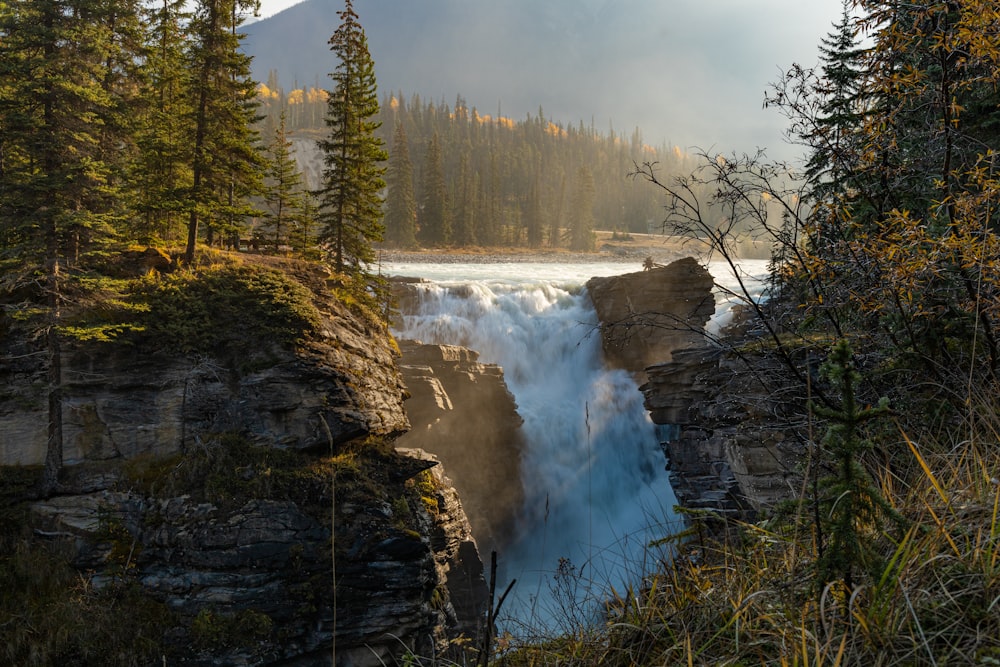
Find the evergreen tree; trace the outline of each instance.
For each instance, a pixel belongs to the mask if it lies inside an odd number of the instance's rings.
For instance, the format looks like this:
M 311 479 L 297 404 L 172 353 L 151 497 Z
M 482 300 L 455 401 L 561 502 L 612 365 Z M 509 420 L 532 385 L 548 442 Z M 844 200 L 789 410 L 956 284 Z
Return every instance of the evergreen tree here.
M 574 195 L 571 205 L 570 235 L 569 244 L 570 249 L 578 251 L 588 251 L 593 250 L 595 245 L 594 226 L 594 216 L 593 212 L 595 189 L 593 176 L 591 172 L 586 166 L 582 166 L 577 171 Z
M 366 36 L 350 1 L 346 0 L 345 9 L 338 13 L 342 22 L 328 42 L 339 63 L 330 75 L 335 85 L 328 97 L 326 120 L 329 136 L 318 144 L 324 156 L 324 182 L 321 192 L 321 239 L 328 244 L 337 271 L 365 279 L 371 278 L 367 268 L 376 258 L 371 244 L 383 240 L 382 205 L 381 191 L 385 187 L 383 162 L 387 159 L 382 140 L 374 134 L 381 124 L 374 119 L 379 111 L 374 65 L 368 49 Z
M 189 18 L 184 8 L 186 0 L 162 0 L 162 5 L 149 7 L 149 54 L 146 61 L 146 102 L 137 138 L 140 154 L 134 178 L 139 190 L 136 207 L 139 218 L 136 222 L 135 236 L 138 240 L 147 243 L 160 239 L 174 240 L 179 232 L 182 213 L 187 210 L 187 197 L 190 191 L 192 178 L 192 162 L 190 121 L 192 117 L 191 99 L 187 94 L 191 85 L 189 73 L 185 65 L 186 24 Z
M 235 32 L 244 19 L 243 12 L 257 9 L 257 0 L 199 0 L 191 24 L 192 45 L 188 53 L 188 66 L 193 74 L 190 96 L 192 100 L 192 182 L 187 204 L 189 209 L 188 234 L 184 260 L 192 263 L 202 221 L 207 228 L 206 239 L 211 242 L 216 231 L 229 235 L 235 233 L 243 217 L 257 213 L 247 203 L 248 197 L 261 192 L 263 162 L 256 148 L 256 132 L 251 128 L 256 116 L 256 87 L 249 75 L 249 58 L 240 52 L 241 33 Z
M 563 209 L 566 196 L 566 177 L 562 176 L 559 183 L 558 190 L 556 194 L 556 204 L 550 220 L 549 239 L 549 245 L 554 248 L 562 246 L 562 227 Z
M 427 246 L 439 246 L 448 245 L 451 241 L 451 219 L 448 201 L 448 192 L 444 174 L 440 137 L 435 131 L 428 146 L 423 171 L 422 196 L 418 214 L 419 236 L 422 243 Z
M 475 214 L 478 207 L 478 196 L 479 192 L 477 174 L 471 169 L 471 147 L 467 146 L 461 153 L 458 177 L 458 185 L 454 205 L 453 238 L 455 245 L 462 247 L 477 245 L 476 222 Z
M 282 113 L 268 150 L 270 159 L 268 173 L 269 181 L 265 196 L 265 200 L 268 210 L 264 217 L 265 225 L 270 233 L 274 251 L 278 252 L 280 245 L 289 241 L 289 235 L 298 226 L 302 225 L 305 205 L 302 178 L 292 154 L 292 144 L 287 135 L 286 128 L 286 115 Z
M 835 409 L 813 404 L 812 409 L 820 416 L 829 420 L 830 425 L 823 440 L 824 450 L 832 465 L 832 474 L 821 481 L 822 495 L 817 500 L 821 507 L 819 514 L 828 542 L 820 545 L 820 555 L 816 563 L 818 582 L 821 587 L 837 578 L 841 579 L 848 591 L 853 591 L 857 569 L 871 565 L 878 556 L 865 538 L 864 531 L 879 532 L 885 517 L 901 525 L 903 521 L 885 499 L 862 464 L 864 454 L 872 448 L 872 443 L 861 436 L 864 424 L 888 413 L 888 402 L 883 398 L 876 407 L 861 408 L 856 401 L 857 386 L 861 378 L 854 366 L 850 344 L 842 338 L 832 349 L 829 358 L 820 370 L 822 375 L 831 382 L 841 399 L 841 405 Z
M 543 230 L 544 226 L 542 218 L 542 209 L 538 184 L 536 181 L 532 186 L 525 204 L 524 220 L 527 234 L 527 243 L 529 247 L 536 248 L 540 246 L 542 242 Z
M 848 2 L 845 0 L 840 21 L 835 27 L 834 32 L 822 39 L 820 44 L 821 76 L 817 92 L 820 97 L 819 114 L 801 137 L 812 149 L 807 166 L 807 176 L 818 184 L 815 193 L 822 200 L 824 193 L 841 189 L 852 168 L 850 162 L 857 153 L 856 144 L 864 117 L 863 85 L 865 74 L 863 63 L 864 49 L 859 47 L 852 27 Z
M 387 192 L 385 222 L 385 235 L 388 246 L 400 248 L 413 248 L 417 246 L 416 235 L 417 209 L 414 192 L 412 163 L 410 159 L 408 141 L 404 125 L 400 121 L 396 126 L 388 162 L 387 177 Z
M 0 149 L 0 233 L 2 258 L 14 260 L 21 268 L 10 275 L 42 274 L 48 315 L 44 327 L 48 357 L 49 435 L 42 492 L 54 490 L 62 464 L 62 357 L 59 327 L 62 317 L 65 271 L 114 238 L 116 229 L 121 227 L 121 212 L 117 204 L 116 164 L 108 160 L 108 147 L 129 140 L 122 132 L 120 90 L 109 82 L 108 63 L 117 59 L 113 17 L 129 8 L 128 4 L 91 0 L 25 0 L 0 11 Z

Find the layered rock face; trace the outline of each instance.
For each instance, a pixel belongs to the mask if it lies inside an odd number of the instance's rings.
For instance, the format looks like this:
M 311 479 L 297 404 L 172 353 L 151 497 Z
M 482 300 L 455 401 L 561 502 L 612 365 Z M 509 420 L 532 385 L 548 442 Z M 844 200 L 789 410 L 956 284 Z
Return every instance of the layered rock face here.
M 449 642 L 459 636 L 476 639 L 488 597 L 476 544 L 456 493 L 435 460 L 420 452 L 409 452 L 406 460 L 381 459 L 378 466 L 423 479 L 418 493 L 395 472 L 379 480 L 388 499 L 373 503 L 361 487 L 324 485 L 302 490 L 307 498 L 281 499 L 252 498 L 221 502 L 200 501 L 189 496 L 157 497 L 110 488 L 61 496 L 33 503 L 30 508 L 34 530 L 70 550 L 75 567 L 90 574 L 90 585 L 96 590 L 131 581 L 173 613 L 176 626 L 167 632 L 163 651 L 172 664 L 321 665 L 374 666 L 392 663 L 407 649 L 418 655 L 454 655 Z
M 623 368 L 644 379 L 646 367 L 669 360 L 674 350 L 703 343 L 703 327 L 714 312 L 713 277 L 694 258 L 684 258 L 665 266 L 618 276 L 592 278 L 587 283 L 587 290 L 594 304 L 601 326 L 602 343 L 607 363 Z
M 232 363 L 211 358 L 166 357 L 149 351 L 108 343 L 77 344 L 63 356 L 63 456 L 66 464 L 149 455 L 163 456 L 176 453 L 210 434 L 231 430 L 245 431 L 262 444 L 327 451 L 332 447 L 368 435 L 391 435 L 409 428 L 401 400 L 404 389 L 395 366 L 395 356 L 385 337 L 332 301 L 326 301 L 323 327 L 317 339 L 298 352 L 278 349 L 246 350 L 238 370 Z M 45 462 L 49 405 L 45 394 L 47 366 L 44 354 L 22 356 L 11 350 L 12 363 L 0 366 L 0 434 L 0 465 L 38 465 Z
M 672 361 L 646 368 L 649 381 L 640 387 L 652 419 L 657 424 L 661 445 L 668 457 L 672 486 L 680 504 L 685 507 L 715 510 L 719 515 L 750 519 L 763 509 L 769 509 L 798 491 L 801 446 L 795 439 L 795 431 L 778 428 L 784 404 L 758 381 L 768 370 L 766 360 L 755 359 L 755 373 L 747 373 L 745 361 L 716 347 L 702 347 L 676 351 Z
M 435 461 L 420 453 L 396 454 L 390 443 L 410 426 L 402 405 L 406 391 L 395 363 L 398 354 L 385 332 L 356 316 L 319 289 L 320 331 L 297 349 L 238 350 L 226 358 L 175 356 L 108 343 L 79 343 L 64 347 L 62 399 L 64 462 L 56 497 L 30 501 L 25 524 L 33 546 L 67 556 L 90 591 L 132 590 L 170 612 L 164 627 L 156 626 L 170 665 L 331 665 L 379 665 L 395 663 L 407 650 L 422 656 L 443 656 L 459 635 L 474 640 L 483 615 L 487 593 L 478 552 L 458 496 Z M 27 341 L 6 337 L 0 371 L 0 465 L 33 466 L 45 462 L 47 429 L 46 358 Z
M 788 496 L 795 479 L 800 448 L 793 445 L 791 433 L 774 428 L 774 414 L 782 408 L 735 356 L 707 343 L 702 329 L 715 310 L 712 276 L 692 258 L 684 258 L 664 267 L 615 277 L 590 279 L 587 286 L 599 317 L 606 360 L 639 376 L 646 405 L 668 460 L 672 487 L 682 507 L 713 510 L 723 516 L 740 516 L 746 518 Z
M 510 536 L 514 520 L 523 502 L 520 468 L 523 444 L 516 404 L 504 381 L 502 369 L 498 365 L 479 363 L 477 352 L 456 346 L 423 344 L 415 341 L 399 341 L 402 354 L 400 369 L 411 396 L 404 405 L 413 428 L 397 440 L 398 446 L 419 448 L 432 452 L 443 462 L 459 493 L 483 553 L 502 547 Z

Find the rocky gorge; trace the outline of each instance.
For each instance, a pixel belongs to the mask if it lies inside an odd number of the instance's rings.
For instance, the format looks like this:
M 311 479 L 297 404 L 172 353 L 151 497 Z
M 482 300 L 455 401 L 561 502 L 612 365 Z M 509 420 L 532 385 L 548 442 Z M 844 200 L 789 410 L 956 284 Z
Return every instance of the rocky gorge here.
M 41 558 L 85 590 L 80 616 L 96 608 L 133 628 L 129 637 L 113 639 L 120 655 L 143 655 L 149 664 L 169 658 L 169 664 L 386 665 L 406 655 L 454 655 L 478 648 L 488 596 L 481 555 L 509 542 L 523 499 L 520 418 L 499 366 L 480 362 L 473 349 L 394 340 L 377 324 L 333 298 L 330 283 L 297 263 L 266 263 L 259 271 L 276 271 L 305 290 L 319 317 L 309 338 L 293 346 L 260 343 L 239 352 L 179 354 L 111 342 L 73 341 L 64 346 L 61 391 L 64 463 L 55 493 L 38 496 L 34 480 L 47 456 L 46 357 L 12 326 L 4 338 L 0 418 L 5 566 L 13 572 Z M 729 513 L 750 511 L 783 491 L 778 464 L 789 460 L 780 432 L 762 440 L 746 429 L 747 407 L 719 397 L 719 385 L 740 380 L 730 359 L 706 343 L 700 331 L 714 310 L 711 275 L 693 259 L 591 282 L 586 286 L 600 318 L 605 358 L 637 376 L 670 466 L 672 481 L 681 505 Z M 74 633 L 47 649 L 55 656 L 100 654 L 108 638 L 88 626 L 69 625 Z M 19 655 L 38 638 L 28 633 L 7 644 L 8 655 Z M 52 605 L 67 605 L 56 589 L 34 612 L 52 617 Z M 28 621 L 45 633 L 45 621 Z M 735 385 L 725 394 L 747 394 Z

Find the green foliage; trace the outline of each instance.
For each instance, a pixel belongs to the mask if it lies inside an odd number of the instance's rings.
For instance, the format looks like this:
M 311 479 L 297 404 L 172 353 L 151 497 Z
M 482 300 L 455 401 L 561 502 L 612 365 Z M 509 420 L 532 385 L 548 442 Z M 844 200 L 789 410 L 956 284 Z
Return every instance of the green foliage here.
M 419 229 L 419 239 L 422 245 L 429 247 L 448 246 L 452 240 L 452 224 L 450 206 L 444 172 L 440 137 L 435 132 L 430 139 L 422 170 L 423 178 L 422 189 L 423 195 L 417 215 L 417 222 Z
M 246 265 L 212 268 L 194 273 L 183 273 L 145 280 L 137 289 L 137 298 L 147 309 L 137 323 L 144 327 L 144 337 L 165 349 L 189 353 L 210 353 L 246 356 L 248 352 L 269 350 L 272 345 L 288 347 L 301 343 L 319 326 L 320 316 L 307 289 L 281 272 L 271 269 Z
M 191 184 L 186 200 L 188 233 L 184 256 L 185 264 L 193 263 L 201 226 L 207 227 L 206 238 L 211 244 L 217 236 L 231 243 L 238 238 L 246 218 L 260 213 L 251 203 L 250 198 L 263 192 L 263 174 L 265 161 L 258 152 L 257 131 L 254 127 L 257 106 L 255 82 L 250 78 L 250 58 L 241 52 L 239 26 L 257 7 L 256 0 L 197 0 L 190 23 L 191 46 L 185 53 L 192 73 L 186 93 L 193 102 L 188 138 L 191 144 Z
M 191 632 L 198 649 L 213 649 L 238 647 L 255 645 L 270 636 L 273 626 L 273 622 L 270 617 L 260 611 L 249 609 L 233 613 L 216 612 L 203 607 L 192 621 Z
M 367 289 L 368 266 L 375 261 L 373 244 L 383 240 L 382 210 L 385 167 L 381 165 L 388 157 L 383 148 L 384 141 L 374 133 L 381 124 L 375 118 L 379 110 L 374 65 L 369 52 L 365 33 L 352 6 L 351 0 L 339 14 L 342 22 L 330 39 L 331 49 L 338 61 L 330 76 L 335 86 L 329 95 L 326 117 L 328 136 L 318 144 L 324 155 L 324 168 L 320 212 L 321 227 L 320 238 L 327 244 L 336 272 L 351 276 L 361 290 Z
M 439 492 L 439 485 L 430 470 L 424 470 L 409 482 L 416 492 L 421 502 L 428 513 L 432 516 L 437 516 L 440 512 L 437 496 Z
M 902 523 L 902 519 L 881 494 L 863 465 L 864 456 L 872 447 L 872 443 L 861 435 L 865 423 L 888 414 L 888 401 L 883 399 L 873 408 L 858 407 L 856 392 L 861 377 L 854 367 L 850 344 L 844 339 L 835 344 L 828 359 L 820 369 L 823 376 L 830 381 L 838 393 L 841 402 L 839 408 L 828 408 L 813 404 L 812 410 L 830 423 L 822 442 L 823 450 L 831 461 L 832 473 L 820 481 L 820 498 L 816 499 L 820 507 L 820 534 L 829 536 L 828 542 L 820 547 L 820 555 L 817 564 L 817 578 L 821 588 L 835 578 L 840 578 L 848 591 L 853 591 L 856 571 L 873 565 L 875 539 L 881 532 L 884 516 Z
M 396 122 L 387 169 L 387 194 L 385 220 L 386 234 L 386 245 L 390 247 L 407 248 L 416 247 L 417 206 L 414 192 L 413 169 L 409 153 L 409 144 L 404 125 Z

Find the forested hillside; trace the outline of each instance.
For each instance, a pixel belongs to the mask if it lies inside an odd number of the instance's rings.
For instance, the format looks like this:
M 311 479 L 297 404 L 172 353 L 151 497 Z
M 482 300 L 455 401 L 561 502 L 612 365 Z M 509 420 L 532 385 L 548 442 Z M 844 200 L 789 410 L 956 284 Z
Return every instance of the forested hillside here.
M 547 117 L 541 108 L 537 114 L 518 120 L 482 112 L 459 95 L 453 105 L 395 92 L 383 94 L 377 132 L 389 150 L 386 202 L 386 240 L 388 247 L 443 246 L 541 246 L 591 249 L 592 229 L 624 232 L 660 232 L 664 215 L 662 199 L 654 187 L 631 176 L 642 163 L 654 162 L 665 179 L 690 171 L 696 161 L 676 148 L 646 145 L 638 128 L 627 136 L 581 124 L 567 125 Z M 312 87 L 285 91 L 274 73 L 268 82 L 259 86 L 264 135 L 270 135 L 284 112 L 289 136 L 307 140 L 321 135 L 326 91 Z

